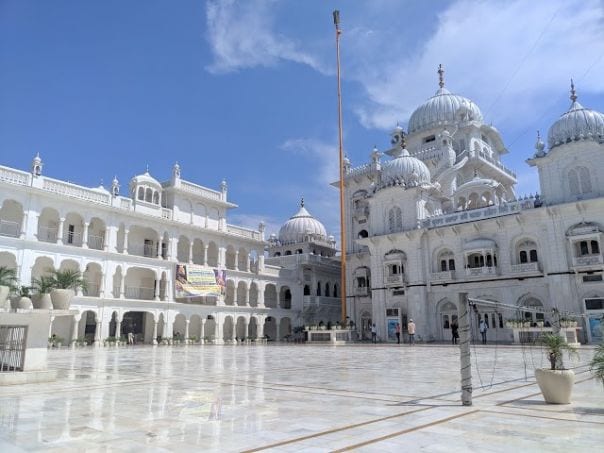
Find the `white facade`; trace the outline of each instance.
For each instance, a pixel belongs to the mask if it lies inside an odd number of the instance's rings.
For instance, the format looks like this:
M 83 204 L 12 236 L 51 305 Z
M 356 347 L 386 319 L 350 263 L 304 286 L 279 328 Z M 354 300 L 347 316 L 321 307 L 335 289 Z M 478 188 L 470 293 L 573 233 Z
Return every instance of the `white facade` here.
M 382 153 L 374 149 L 367 164 L 355 167 L 346 162 L 345 179 L 348 218 L 347 231 L 347 309 L 359 327 L 361 336 L 368 339 L 370 323 L 375 323 L 381 340 L 392 339 L 392 326 L 413 317 L 417 327 L 416 337 L 426 341 L 448 341 L 451 337 L 450 324 L 456 320 L 458 293 L 467 292 L 469 296 L 517 306 L 534 306 L 582 314 L 580 336 L 585 341 L 597 341 L 598 329 L 589 329 L 589 318 L 600 318 L 604 312 L 602 233 L 604 229 L 604 115 L 584 108 L 577 102 L 573 85 L 571 108 L 550 128 L 548 152 L 538 136 L 535 155 L 526 162 L 539 170 L 541 194 L 518 200 L 514 192 L 515 174 L 501 163 L 501 158 L 507 151 L 499 132 L 493 127 L 484 123 L 478 106 L 468 99 L 452 94 L 444 88 L 443 70 L 439 67 L 440 89 L 411 115 L 407 134 L 398 125 L 391 135 L 392 148 L 384 152 L 392 157 L 382 162 Z M 503 322 L 512 315 L 540 320 L 532 313 L 497 313 L 491 308 L 476 314 L 489 321 L 491 340 L 512 341 L 512 333 Z
M 282 267 L 290 271 L 292 280 L 291 286 L 296 289 L 296 294 L 299 299 L 296 305 L 302 307 L 301 319 L 305 325 L 316 325 L 322 322 L 325 326 L 341 321 L 341 287 L 340 262 L 339 258 L 335 258 L 336 252 L 336 243 L 333 236 L 328 236 L 324 225 L 310 214 L 306 209 L 302 200 L 299 211 L 283 224 L 278 235 L 272 234 L 269 239 L 268 256 L 266 263 Z
M 180 338 L 206 339 L 217 343 L 268 336 L 272 340 L 280 340 L 291 333 L 293 321 L 299 318 L 302 308 L 291 302 L 290 271 L 264 264 L 264 226 L 251 230 L 226 223 L 228 211 L 237 206 L 227 200 L 227 184 L 223 182 L 218 192 L 181 179 L 181 168 L 176 164 L 170 181 L 160 183 L 147 172 L 131 179 L 128 196 L 119 196 L 119 182 L 114 180 L 110 191 L 103 188 L 89 188 L 43 176 L 41 159 L 36 155 L 30 172 L 0 166 L 0 265 L 17 269 L 20 284 L 29 285 L 32 280 L 48 273 L 49 269 L 75 269 L 81 271 L 88 284 L 86 292 L 77 294 L 70 307 L 78 311 L 76 316 L 55 319 L 50 332 L 69 342 L 86 336 L 97 344 L 109 337 L 119 337 L 131 332 L 137 335 L 137 340 L 152 343 L 159 338 L 172 338 L 177 332 Z M 174 274 L 177 263 L 187 263 L 226 270 L 226 287 L 223 296 L 174 300 Z M 290 292 L 290 301 L 282 296 Z

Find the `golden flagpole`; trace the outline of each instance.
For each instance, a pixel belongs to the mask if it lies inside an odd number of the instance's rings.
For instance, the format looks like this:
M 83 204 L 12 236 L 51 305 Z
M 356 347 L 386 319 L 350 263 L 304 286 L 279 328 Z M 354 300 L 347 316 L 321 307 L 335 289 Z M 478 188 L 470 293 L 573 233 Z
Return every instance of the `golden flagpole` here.
M 345 215 L 344 194 L 344 160 L 343 149 L 342 116 L 341 88 L 340 67 L 340 46 L 339 42 L 341 31 L 339 26 L 340 22 L 339 11 L 335 9 L 333 16 L 336 34 L 337 79 L 338 111 L 339 150 L 339 179 L 340 203 L 341 259 L 341 314 L 342 322 L 346 323 L 346 242 L 346 229 L 345 225 L 346 221 Z

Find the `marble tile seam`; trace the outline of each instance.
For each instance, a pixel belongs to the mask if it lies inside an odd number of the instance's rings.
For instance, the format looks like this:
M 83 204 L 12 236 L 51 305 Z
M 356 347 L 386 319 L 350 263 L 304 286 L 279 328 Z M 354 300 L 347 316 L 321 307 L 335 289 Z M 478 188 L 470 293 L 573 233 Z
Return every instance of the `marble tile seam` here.
M 480 412 L 480 410 L 478 409 L 473 410 L 451 416 L 424 424 L 402 430 L 386 435 L 359 443 L 347 446 L 337 450 L 334 450 L 333 453 L 341 453 L 354 450 L 365 446 L 403 435 L 409 433 L 417 431 L 437 425 Z
M 285 445 L 291 444 L 343 431 L 353 429 L 388 420 L 398 418 L 432 409 L 432 406 L 418 409 L 379 418 L 367 421 L 323 431 L 304 436 L 289 439 L 268 445 L 258 447 L 240 452 L 241 453 L 252 453 L 260 451 L 267 450 Z
M 563 422 L 583 423 L 587 424 L 604 425 L 604 422 L 600 422 L 591 420 L 580 420 L 568 418 L 564 418 L 543 416 L 524 413 L 520 412 L 516 412 L 498 411 L 487 409 L 481 409 L 480 412 L 490 413 L 498 415 L 505 415 L 515 417 L 529 417 L 533 418 L 551 420 Z

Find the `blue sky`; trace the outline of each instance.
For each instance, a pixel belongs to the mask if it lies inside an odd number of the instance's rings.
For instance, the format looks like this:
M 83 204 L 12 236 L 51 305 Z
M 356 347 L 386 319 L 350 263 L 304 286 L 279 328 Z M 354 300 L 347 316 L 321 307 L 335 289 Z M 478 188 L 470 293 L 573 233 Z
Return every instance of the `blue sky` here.
M 281 0 L 151 0 L 55 1 L 0 0 L 0 164 L 27 170 L 36 151 L 44 158 L 46 175 L 93 187 L 118 175 L 125 195 L 130 178 L 148 168 L 158 180 L 168 179 L 174 161 L 179 161 L 184 178 L 214 189 L 226 177 L 230 199 L 241 207 L 230 212 L 229 222 L 254 227 L 263 219 L 271 233 L 296 211 L 300 196 L 304 196 L 307 208 L 338 236 L 338 192 L 327 184 L 337 178 L 337 125 L 334 32 L 331 11 L 341 9 L 344 128 L 345 151 L 355 166 L 367 162 L 373 145 L 384 150 L 397 120 L 404 126 L 413 110 L 437 90 L 437 64 L 446 66 L 446 87 L 477 102 L 487 121 L 498 127 L 510 152 L 503 162 L 519 174 L 518 194 L 538 191 L 537 174 L 523 162 L 532 155 L 537 129 L 545 136 L 548 128 L 568 107 L 569 78 L 574 77 L 581 104 L 604 112 L 604 4 L 598 0 L 486 1 L 433 1 L 369 0 L 365 1 Z

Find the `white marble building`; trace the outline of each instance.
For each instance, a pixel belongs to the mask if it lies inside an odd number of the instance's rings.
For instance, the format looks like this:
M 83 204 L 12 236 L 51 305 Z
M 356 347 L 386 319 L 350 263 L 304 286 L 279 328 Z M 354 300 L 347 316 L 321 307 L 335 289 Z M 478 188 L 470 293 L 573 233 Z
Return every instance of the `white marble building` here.
M 218 343 L 231 342 L 236 338 L 258 338 L 267 335 L 271 339 L 281 339 L 292 332 L 293 321 L 300 317 L 302 300 L 291 285 L 292 271 L 264 263 L 264 226 L 251 230 L 226 223 L 228 212 L 237 206 L 227 200 L 227 185 L 223 182 L 218 192 L 182 179 L 180 166 L 174 165 L 171 180 L 161 183 L 146 172 L 131 179 L 127 196 L 119 196 L 119 182 L 114 179 L 109 191 L 102 187 L 89 188 L 43 176 L 41 158 L 37 155 L 29 172 L 0 166 L 0 265 L 17 269 L 19 281 L 23 286 L 53 269 L 75 269 L 81 271 L 88 284 L 86 291 L 76 295 L 70 307 L 78 311 L 75 316 L 56 318 L 50 331 L 68 342 L 85 337 L 96 343 L 133 332 L 139 342 L 152 343 L 159 338 L 171 338 L 176 332 L 181 337 L 213 340 Z M 226 270 L 226 285 L 222 296 L 174 299 L 174 274 L 178 262 Z
M 278 235 L 272 234 L 269 239 L 268 256 L 265 263 L 283 267 L 290 271 L 292 280 L 291 287 L 296 289 L 296 293 L 299 298 L 297 306 L 302 306 L 301 319 L 305 325 L 319 324 L 322 320 L 324 324 L 339 322 L 341 318 L 340 269 L 340 259 L 335 257 L 336 253 L 336 242 L 333 236 L 328 236 L 324 225 L 307 211 L 302 200 L 299 211 L 283 224 Z
M 455 302 L 459 292 L 468 292 L 469 296 L 513 305 L 534 306 L 582 314 L 580 336 L 585 341 L 598 341 L 597 319 L 604 313 L 602 234 L 604 230 L 604 115 L 580 106 L 572 86 L 570 108 L 549 128 L 547 148 L 538 136 L 536 150 L 527 163 L 538 168 L 542 195 L 519 199 L 513 191 L 517 176 L 500 162 L 507 151 L 498 130 L 484 122 L 479 107 L 469 99 L 450 93 L 444 86 L 444 71 L 439 66 L 440 86 L 436 94 L 415 110 L 410 118 L 407 132 L 398 126 L 391 134 L 391 148 L 384 152 L 391 158 L 382 160 L 382 153 L 374 148 L 368 163 L 354 168 L 346 161 L 345 178 L 348 215 L 347 234 L 347 309 L 360 327 L 362 336 L 368 337 L 370 324 L 376 322 L 380 339 L 392 339 L 394 323 L 413 318 L 417 326 L 417 335 L 424 341 L 451 339 L 450 326 L 457 316 Z M 512 334 L 503 321 L 511 316 L 527 317 L 536 322 L 545 315 L 526 313 L 496 313 L 491 309 L 477 314 L 490 322 L 489 339 L 511 342 Z

